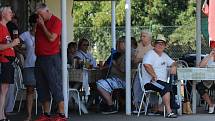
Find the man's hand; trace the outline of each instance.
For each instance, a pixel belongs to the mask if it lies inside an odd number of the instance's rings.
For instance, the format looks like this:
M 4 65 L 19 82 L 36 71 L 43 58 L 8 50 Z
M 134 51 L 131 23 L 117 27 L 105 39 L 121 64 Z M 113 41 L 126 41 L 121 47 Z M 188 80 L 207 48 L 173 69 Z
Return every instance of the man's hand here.
M 153 76 L 151 81 L 154 82 L 152 81 L 157 81 L 157 76 Z
M 215 54 L 215 50 L 212 50 L 209 55 L 211 57 L 213 57 Z
M 44 18 L 43 20 L 42 16 L 38 15 L 37 23 L 42 26 L 44 26 Z
M 170 69 L 170 74 L 176 74 L 176 71 L 177 67 L 176 66 L 172 66 Z

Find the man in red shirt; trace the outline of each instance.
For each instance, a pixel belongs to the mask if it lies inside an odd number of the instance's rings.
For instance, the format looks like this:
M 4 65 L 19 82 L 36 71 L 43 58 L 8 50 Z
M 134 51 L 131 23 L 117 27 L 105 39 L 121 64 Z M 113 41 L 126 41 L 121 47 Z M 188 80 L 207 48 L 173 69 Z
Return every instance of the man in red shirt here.
M 52 97 L 57 104 L 58 106 L 58 114 L 54 119 L 54 121 L 65 121 L 67 120 L 64 113 L 64 100 L 62 86 L 62 74 L 61 67 L 60 46 L 60 38 L 62 27 L 62 23 L 60 19 L 53 15 L 49 9 L 48 9 L 47 5 L 43 3 L 39 3 L 38 5 L 37 3 L 36 11 L 38 15 L 37 25 L 36 32 L 35 50 L 37 58 L 36 61 L 35 65 L 36 69 L 35 71 L 36 81 L 36 86 L 38 94 L 38 98 L 39 100 L 42 104 L 44 112 L 36 121 L 47 121 L 51 120 L 49 110 L 51 98 Z
M 8 120 L 5 115 L 4 108 L 5 110 L 5 101 L 8 90 L 9 84 L 13 84 L 14 82 L 14 72 L 13 61 L 15 57 L 15 53 L 13 47 L 19 44 L 19 42 L 20 42 L 18 38 L 12 40 L 8 31 L 6 24 L 10 21 L 12 20 L 12 16 L 13 16 L 11 8 L 8 6 L 4 6 L 0 8 L 0 86 L 0 120 L 5 121 L 7 121 Z

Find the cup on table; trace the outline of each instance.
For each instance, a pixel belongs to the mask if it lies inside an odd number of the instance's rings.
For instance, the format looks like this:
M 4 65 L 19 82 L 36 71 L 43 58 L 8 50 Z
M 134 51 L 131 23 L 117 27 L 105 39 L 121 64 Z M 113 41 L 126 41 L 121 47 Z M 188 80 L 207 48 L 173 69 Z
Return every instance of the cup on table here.
M 84 65 L 84 62 L 81 60 L 77 60 L 77 67 L 75 68 L 80 69 L 82 69 Z
M 92 63 L 91 65 L 90 63 L 88 66 L 88 69 L 92 69 L 93 67 Z
M 103 61 L 99 61 L 99 66 L 102 67 L 103 65 Z
M 78 61 L 75 57 L 73 60 L 72 68 L 75 68 L 73 69 L 77 68 L 78 62 L 77 64 Z
M 14 30 L 13 31 L 13 39 L 15 39 L 19 37 L 18 32 L 18 30 L 16 29 Z

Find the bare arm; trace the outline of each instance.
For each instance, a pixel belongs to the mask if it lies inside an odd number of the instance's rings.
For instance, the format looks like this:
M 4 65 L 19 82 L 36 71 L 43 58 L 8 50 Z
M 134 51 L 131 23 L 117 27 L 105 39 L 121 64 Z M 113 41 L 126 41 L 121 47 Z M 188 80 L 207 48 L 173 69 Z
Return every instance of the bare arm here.
M 113 66 L 120 72 L 125 72 L 123 67 L 121 67 L 120 63 L 117 63 L 117 61 L 113 60 L 112 65 Z
M 199 67 L 206 67 L 208 63 L 209 60 L 214 57 L 215 53 L 215 51 L 211 51 L 209 55 L 202 60 L 199 65 Z
M 157 76 L 152 66 L 153 65 L 148 64 L 144 64 L 144 67 L 145 69 L 152 78 L 152 81 L 157 81 Z
M 210 59 L 210 57 L 208 56 L 202 60 L 199 65 L 199 67 L 206 67 L 208 62 Z
M 5 44 L 0 44 L 0 50 L 4 50 L 8 48 L 11 48 L 19 44 L 20 40 L 17 38 L 18 39 L 14 39 L 11 43 Z
M 57 37 L 58 35 L 55 33 L 50 32 L 45 25 L 44 22 L 43 18 L 40 16 L 39 17 L 38 22 L 41 27 L 42 27 L 43 31 L 50 42 L 54 41 Z
M 170 73 L 171 74 L 176 74 L 177 64 L 178 63 L 174 62 L 171 64 Z

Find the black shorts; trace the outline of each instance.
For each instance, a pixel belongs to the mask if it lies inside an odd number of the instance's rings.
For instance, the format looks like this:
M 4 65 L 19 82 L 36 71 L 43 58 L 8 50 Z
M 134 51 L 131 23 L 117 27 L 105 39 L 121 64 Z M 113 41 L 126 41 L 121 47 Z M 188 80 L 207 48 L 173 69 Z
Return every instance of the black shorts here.
M 14 62 L 7 62 L 5 63 L 0 63 L 1 66 L 0 67 L 1 67 L 0 72 L 0 83 L 2 83 L 13 84 L 14 82 L 14 71 L 15 69 L 12 63 Z
M 152 90 L 160 93 L 161 97 L 165 95 L 167 92 L 171 92 L 170 84 L 166 82 L 158 80 L 156 82 L 160 84 L 160 85 L 164 87 L 162 90 L 161 88 L 157 86 L 152 84 L 153 83 L 149 83 L 145 84 L 145 87 L 144 85 L 146 91 L 147 90 Z
M 214 84 L 209 88 L 206 87 L 203 83 L 204 82 L 201 82 L 196 85 L 197 90 L 201 97 L 202 96 L 206 93 L 208 94 L 209 90 L 210 89 L 214 89 L 215 88 L 215 84 Z

